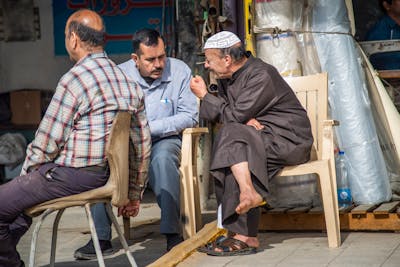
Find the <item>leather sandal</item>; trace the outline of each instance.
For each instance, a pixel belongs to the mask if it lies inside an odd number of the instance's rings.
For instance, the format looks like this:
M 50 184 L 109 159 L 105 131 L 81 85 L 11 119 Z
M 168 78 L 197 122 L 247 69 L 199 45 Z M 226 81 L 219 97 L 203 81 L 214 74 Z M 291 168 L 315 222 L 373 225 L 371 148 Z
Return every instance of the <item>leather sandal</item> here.
M 216 256 L 225 256 L 246 255 L 253 254 L 257 252 L 257 248 L 256 247 L 252 247 L 240 240 L 236 239 L 232 237 L 225 237 L 225 238 L 221 240 L 217 243 L 218 242 L 213 242 L 212 245 L 208 246 L 207 249 L 206 253 L 209 255 Z M 214 249 L 218 249 L 222 251 L 217 251 Z
M 203 246 L 198 248 L 197 249 L 198 252 L 206 253 L 211 250 L 217 246 L 224 240 L 228 237 L 227 236 L 221 235 L 222 236 L 218 236 L 214 241 L 210 242 L 209 242 Z
M 197 248 L 197 251 L 200 252 L 206 253 L 220 243 L 225 239 L 228 237 L 232 237 L 235 236 L 235 233 L 230 231 L 227 231 L 229 232 L 225 235 L 221 235 L 217 237 L 212 241 L 205 244 L 204 246 Z

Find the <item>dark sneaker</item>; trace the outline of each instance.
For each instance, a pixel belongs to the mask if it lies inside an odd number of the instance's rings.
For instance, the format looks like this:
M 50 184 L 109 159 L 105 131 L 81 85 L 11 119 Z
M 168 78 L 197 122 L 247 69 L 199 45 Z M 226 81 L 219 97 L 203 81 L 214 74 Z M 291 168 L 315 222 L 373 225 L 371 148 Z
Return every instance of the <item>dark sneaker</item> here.
M 78 249 L 74 252 L 74 257 L 79 260 L 88 260 L 95 259 L 97 258 L 93 242 L 91 239 L 86 245 Z M 115 252 L 109 240 L 99 240 L 100 246 L 103 256 L 107 256 L 111 255 Z
M 183 238 L 181 235 L 177 234 L 166 234 L 167 242 L 167 251 L 169 251 L 174 247 L 185 240 Z

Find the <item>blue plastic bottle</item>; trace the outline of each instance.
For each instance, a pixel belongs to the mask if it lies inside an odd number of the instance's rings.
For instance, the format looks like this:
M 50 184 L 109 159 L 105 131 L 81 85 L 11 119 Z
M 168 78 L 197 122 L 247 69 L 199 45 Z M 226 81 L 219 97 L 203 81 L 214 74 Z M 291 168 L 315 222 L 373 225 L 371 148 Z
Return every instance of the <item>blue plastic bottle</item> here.
M 352 204 L 352 198 L 349 183 L 347 171 L 346 164 L 343 151 L 339 151 L 336 162 L 337 189 L 338 199 L 339 208 L 346 208 L 351 206 Z

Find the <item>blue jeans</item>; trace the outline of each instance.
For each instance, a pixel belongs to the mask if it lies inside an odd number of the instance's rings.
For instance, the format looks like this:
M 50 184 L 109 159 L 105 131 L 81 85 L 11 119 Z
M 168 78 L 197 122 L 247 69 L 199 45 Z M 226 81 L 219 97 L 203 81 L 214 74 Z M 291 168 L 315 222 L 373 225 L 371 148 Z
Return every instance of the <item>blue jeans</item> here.
M 152 143 L 151 158 L 149 169 L 149 184 L 155 194 L 159 206 L 161 210 L 160 232 L 163 234 L 170 234 L 181 233 L 180 216 L 180 175 L 179 171 L 181 147 L 181 138 L 178 136 L 164 138 Z M 97 233 L 100 240 L 111 240 L 111 221 L 107 215 L 103 204 L 95 204 L 91 209 L 94 220 Z
M 16 245 L 23 234 L 29 229 L 32 219 L 23 213 L 25 209 L 48 200 L 79 193 L 99 187 L 105 184 L 108 178 L 108 173 L 98 173 L 83 171 L 78 169 L 59 166 L 52 163 L 48 163 L 41 166 L 38 170 L 30 172 L 26 175 L 16 177 L 7 183 L 0 186 L 0 267 L 6 267 L 20 266 L 20 260 L 19 255 L 16 250 Z M 47 173 L 52 177 L 45 177 Z

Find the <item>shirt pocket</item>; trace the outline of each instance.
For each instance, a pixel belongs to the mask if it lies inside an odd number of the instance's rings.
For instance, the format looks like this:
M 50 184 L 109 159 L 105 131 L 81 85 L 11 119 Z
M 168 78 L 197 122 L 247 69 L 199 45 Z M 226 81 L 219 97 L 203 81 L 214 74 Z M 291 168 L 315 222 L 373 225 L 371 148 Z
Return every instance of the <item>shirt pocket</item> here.
M 166 100 L 165 99 L 146 97 L 148 98 L 145 98 L 146 111 L 147 117 L 149 121 L 152 121 L 160 119 L 174 115 L 173 114 L 173 103 L 170 99 Z
M 158 107 L 159 115 L 161 118 L 166 117 L 172 116 L 174 112 L 174 104 L 172 100 L 167 98 L 162 98 L 164 99 L 159 100 Z

